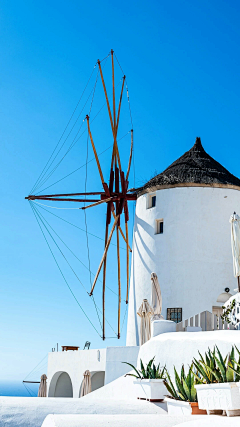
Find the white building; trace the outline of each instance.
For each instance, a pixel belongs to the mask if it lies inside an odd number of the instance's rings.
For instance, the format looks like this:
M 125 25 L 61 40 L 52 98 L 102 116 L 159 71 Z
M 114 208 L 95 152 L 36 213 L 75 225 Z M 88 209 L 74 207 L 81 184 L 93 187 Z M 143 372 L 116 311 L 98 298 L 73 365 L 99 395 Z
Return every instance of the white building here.
M 129 367 L 121 362 L 125 361 L 136 365 L 139 351 L 139 330 L 140 318 L 136 314 L 144 298 L 151 302 L 151 283 L 150 276 L 153 271 L 157 274 L 162 292 L 163 304 L 163 317 L 177 322 L 204 311 L 217 312 L 230 295 L 225 293 L 225 288 L 229 288 L 232 293 L 237 284 L 233 274 L 229 217 L 235 210 L 240 212 L 240 180 L 231 174 L 204 151 L 199 137 L 192 148 L 162 173 L 151 180 L 139 190 L 137 202 L 133 238 L 133 247 L 126 347 L 109 347 L 100 350 L 68 351 L 50 353 L 48 361 L 48 397 L 80 397 L 84 370 L 91 371 L 92 391 L 110 383 L 129 371 Z
M 235 211 L 240 211 L 240 180 L 234 176 L 204 151 L 199 137 L 193 147 L 164 171 L 152 179 L 140 189 L 136 205 L 133 243 L 127 337 L 127 345 L 139 345 L 139 317 L 137 311 L 144 298 L 151 302 L 151 283 L 150 276 L 153 271 L 157 274 L 162 292 L 163 302 L 163 309 L 162 313 L 165 319 L 178 320 L 184 319 L 206 310 L 217 313 L 218 309 L 227 299 L 217 302 L 218 297 L 228 287 L 231 293 L 237 285 L 233 274 L 229 217 Z

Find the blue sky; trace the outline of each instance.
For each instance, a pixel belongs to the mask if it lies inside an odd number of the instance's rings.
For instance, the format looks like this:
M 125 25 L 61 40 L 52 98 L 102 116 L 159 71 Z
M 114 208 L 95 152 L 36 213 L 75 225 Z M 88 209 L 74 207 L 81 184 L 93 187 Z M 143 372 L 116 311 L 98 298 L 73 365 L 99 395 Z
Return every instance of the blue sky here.
M 140 185 L 156 173 L 160 172 L 192 146 L 196 136 L 200 136 L 205 150 L 234 174 L 240 176 L 237 144 L 239 137 L 239 80 L 240 70 L 239 47 L 240 38 L 239 21 L 240 7 L 238 1 L 140 1 L 43 1 L 39 3 L 32 1 L 1 1 L 0 12 L 1 62 L 1 105 L 0 110 L 1 132 L 1 244 L 0 351 L 1 355 L 0 380 L 23 379 L 57 342 L 61 345 L 78 345 L 82 347 L 87 339 L 96 347 L 125 344 L 126 318 L 121 340 L 110 339 L 103 343 L 82 313 L 69 291 L 48 249 L 28 202 L 24 200 L 40 174 L 62 133 L 76 105 L 97 59 L 105 57 L 113 48 L 127 77 L 134 128 L 134 141 L 135 185 Z M 39 208 L 49 223 L 84 264 L 88 264 L 85 233 L 69 225 Z M 87 141 L 85 135 L 74 147 L 47 183 L 51 184 L 85 163 Z M 99 325 L 93 305 L 62 259 L 60 265 L 78 299 L 98 329 Z M 98 153 L 112 144 L 107 121 L 107 112 L 104 108 L 93 128 Z M 85 169 L 83 168 L 65 180 L 50 188 L 54 191 L 85 191 Z M 99 207 L 87 213 L 88 232 L 104 238 L 105 210 Z M 89 242 L 91 269 L 95 273 L 102 253 L 103 241 L 90 235 Z M 85 225 L 84 215 L 81 210 L 48 210 L 83 229 Z M 108 286 L 117 290 L 116 247 L 112 245 L 108 260 Z M 117 328 L 116 295 L 109 291 L 107 298 L 107 318 L 113 327 Z M 88 167 L 88 190 L 102 190 L 96 166 L 93 161 Z M 90 283 L 88 270 L 71 257 L 71 262 L 83 284 L 89 289 Z M 125 96 L 119 137 L 124 136 L 131 128 Z M 130 141 L 129 134 L 119 142 L 123 162 L 126 168 Z M 100 156 L 104 174 L 108 178 L 110 150 Z M 102 87 L 98 84 L 93 109 L 96 113 L 103 99 Z M 125 249 L 121 241 L 123 289 L 125 293 Z M 96 302 L 101 305 L 101 282 L 96 287 Z M 106 81 L 110 76 L 109 62 L 105 68 Z M 130 185 L 134 185 L 133 168 L 130 177 Z M 133 210 L 132 205 L 130 224 L 132 228 Z M 118 68 L 116 81 L 122 76 Z M 94 156 L 89 146 L 89 159 Z M 108 328 L 108 336 L 112 336 L 112 330 Z

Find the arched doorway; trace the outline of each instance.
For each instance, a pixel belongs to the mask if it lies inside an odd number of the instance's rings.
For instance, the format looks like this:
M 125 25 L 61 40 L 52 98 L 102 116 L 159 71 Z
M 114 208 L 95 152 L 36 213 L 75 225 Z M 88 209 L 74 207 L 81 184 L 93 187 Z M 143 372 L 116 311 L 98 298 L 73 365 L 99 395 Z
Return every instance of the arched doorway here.
M 73 392 L 72 383 L 69 374 L 61 371 L 54 374 L 51 381 L 49 388 L 48 397 L 73 397 Z

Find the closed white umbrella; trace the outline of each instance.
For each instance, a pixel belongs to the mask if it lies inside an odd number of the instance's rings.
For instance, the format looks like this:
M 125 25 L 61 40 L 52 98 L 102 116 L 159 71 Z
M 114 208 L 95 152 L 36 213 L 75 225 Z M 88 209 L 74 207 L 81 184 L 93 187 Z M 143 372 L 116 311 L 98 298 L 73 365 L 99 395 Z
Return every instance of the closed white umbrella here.
M 152 308 L 149 303 L 147 299 L 144 299 L 137 313 L 141 318 L 140 329 L 140 342 L 142 346 L 145 342 L 147 342 L 151 337 L 151 318 L 154 313 Z
M 151 303 L 154 313 L 152 320 L 156 320 L 163 319 L 163 316 L 161 315 L 162 309 L 162 298 L 161 291 L 157 275 L 155 274 L 157 273 L 153 273 L 151 274 L 152 290 L 152 299 Z
M 44 373 L 41 377 L 41 380 L 38 392 L 38 397 L 47 397 L 47 377 Z
M 89 370 L 86 370 L 83 375 L 84 377 L 82 384 L 80 397 L 82 397 L 90 393 L 91 393 L 91 374 Z
M 229 221 L 231 225 L 231 242 L 232 248 L 233 262 L 233 266 L 234 276 L 238 278 L 238 292 L 240 292 L 240 283 L 239 279 L 240 273 L 240 217 L 234 212 L 233 216 L 232 214 Z

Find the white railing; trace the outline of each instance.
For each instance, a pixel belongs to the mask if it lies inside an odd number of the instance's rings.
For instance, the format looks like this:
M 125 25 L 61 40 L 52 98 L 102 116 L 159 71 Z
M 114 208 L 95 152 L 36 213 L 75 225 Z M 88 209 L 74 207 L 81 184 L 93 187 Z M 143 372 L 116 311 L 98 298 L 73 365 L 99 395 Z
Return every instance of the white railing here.
M 235 330 L 235 327 L 233 325 L 229 324 L 225 321 L 222 321 L 221 317 L 214 314 L 208 311 L 203 311 L 205 312 L 200 313 L 181 322 L 176 324 L 176 330 L 177 332 L 181 332 L 185 331 L 188 326 L 195 327 L 201 327 L 203 332 L 204 331 L 223 330 L 229 329 L 230 330 Z

